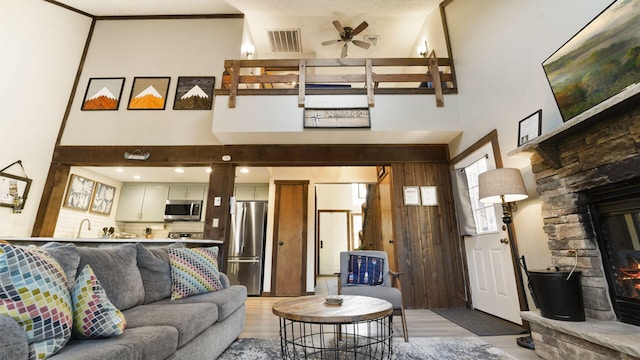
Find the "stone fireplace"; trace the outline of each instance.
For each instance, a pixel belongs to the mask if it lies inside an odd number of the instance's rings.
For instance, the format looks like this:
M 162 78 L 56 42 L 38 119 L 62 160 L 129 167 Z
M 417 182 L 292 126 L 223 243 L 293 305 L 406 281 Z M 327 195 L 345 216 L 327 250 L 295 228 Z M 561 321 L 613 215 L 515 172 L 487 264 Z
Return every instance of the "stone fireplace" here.
M 577 261 L 577 270 L 582 271 L 582 288 L 587 322 L 592 321 L 601 324 L 620 326 L 621 334 L 631 331 L 636 336 L 633 342 L 638 343 L 640 327 L 619 323 L 620 315 L 615 312 L 620 307 L 612 299 L 605 266 L 610 269 L 610 261 L 602 257 L 596 230 L 603 228 L 592 221 L 592 213 L 597 206 L 589 202 L 594 198 L 613 189 L 640 184 L 640 107 L 631 105 L 628 100 L 624 106 L 611 109 L 579 123 L 541 141 L 533 148 L 537 151 L 531 156 L 531 163 L 541 201 L 545 232 L 548 236 L 548 246 L 552 254 L 552 264 L 569 271 Z M 564 325 L 560 322 L 530 319 L 528 315 L 523 317 L 530 321 L 538 355 L 554 359 L 575 358 L 630 359 L 640 357 L 640 347 L 630 350 L 616 341 L 610 346 L 600 343 L 596 334 L 590 342 L 589 336 L 572 336 L 571 332 L 579 333 L 580 323 L 566 324 L 571 330 L 563 331 Z M 594 325 L 590 322 L 583 330 L 587 333 Z

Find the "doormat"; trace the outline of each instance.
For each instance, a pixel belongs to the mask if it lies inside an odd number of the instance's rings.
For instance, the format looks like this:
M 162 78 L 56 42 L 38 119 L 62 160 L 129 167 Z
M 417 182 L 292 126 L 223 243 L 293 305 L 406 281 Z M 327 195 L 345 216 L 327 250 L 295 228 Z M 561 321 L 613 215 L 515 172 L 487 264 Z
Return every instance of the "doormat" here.
M 476 337 L 418 337 L 410 338 L 408 343 L 400 339 L 394 339 L 391 360 L 476 360 L 480 359 L 487 360 L 516 360 L 516 358 L 502 350 Z M 217 360 L 228 360 L 251 359 L 255 360 L 282 359 L 280 348 L 280 339 L 239 338 L 226 349 Z
M 431 311 L 444 318 L 455 323 L 479 336 L 489 336 L 512 335 L 522 334 L 528 332 L 521 326 L 480 311 L 464 308 L 454 308 L 452 309 L 432 309 Z

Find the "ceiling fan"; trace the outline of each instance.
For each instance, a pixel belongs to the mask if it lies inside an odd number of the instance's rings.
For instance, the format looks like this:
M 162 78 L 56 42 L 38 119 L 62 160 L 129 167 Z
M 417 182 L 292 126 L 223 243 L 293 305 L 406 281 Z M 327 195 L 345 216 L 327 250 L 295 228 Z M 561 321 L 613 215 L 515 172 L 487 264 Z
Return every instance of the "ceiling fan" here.
M 334 26 L 337 30 L 340 36 L 340 39 L 325 41 L 321 43 L 324 46 L 334 44 L 340 42 L 344 42 L 341 53 L 341 59 L 347 56 L 348 47 L 348 43 L 350 42 L 359 47 L 364 49 L 368 49 L 371 45 L 367 42 L 354 39 L 352 38 L 357 35 L 361 32 L 368 27 L 368 23 L 364 21 L 359 25 L 355 29 L 350 27 L 343 27 L 339 21 L 337 20 L 332 22 Z

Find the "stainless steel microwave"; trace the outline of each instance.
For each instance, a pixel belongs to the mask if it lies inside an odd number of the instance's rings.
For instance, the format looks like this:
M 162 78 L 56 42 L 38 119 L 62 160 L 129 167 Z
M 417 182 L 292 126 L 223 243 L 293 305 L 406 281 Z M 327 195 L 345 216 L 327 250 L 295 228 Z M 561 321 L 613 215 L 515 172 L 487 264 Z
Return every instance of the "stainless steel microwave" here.
M 164 219 L 168 221 L 199 221 L 201 217 L 203 201 L 201 200 L 167 200 L 165 206 Z

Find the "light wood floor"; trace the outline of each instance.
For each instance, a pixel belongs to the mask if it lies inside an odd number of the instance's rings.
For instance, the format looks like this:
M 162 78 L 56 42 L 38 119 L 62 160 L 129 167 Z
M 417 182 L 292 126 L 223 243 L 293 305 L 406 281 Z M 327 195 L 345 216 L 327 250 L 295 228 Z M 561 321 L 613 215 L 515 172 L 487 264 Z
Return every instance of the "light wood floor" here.
M 285 299 L 281 297 L 251 297 L 246 301 L 247 311 L 247 317 L 245 328 L 239 337 L 248 338 L 279 338 L 279 318 L 271 312 L 274 303 Z M 409 338 L 414 337 L 478 337 L 475 334 L 443 318 L 428 310 L 406 310 L 407 324 L 409 331 Z M 519 347 L 516 343 L 516 339 L 522 335 L 494 336 L 480 338 L 507 352 L 518 359 L 523 360 L 541 359 L 533 351 Z M 400 318 L 396 317 L 394 321 L 394 337 L 402 338 L 402 330 Z M 328 289 L 320 287 L 315 289 L 317 294 L 323 294 Z M 331 293 L 331 285 L 329 285 L 328 293 Z

